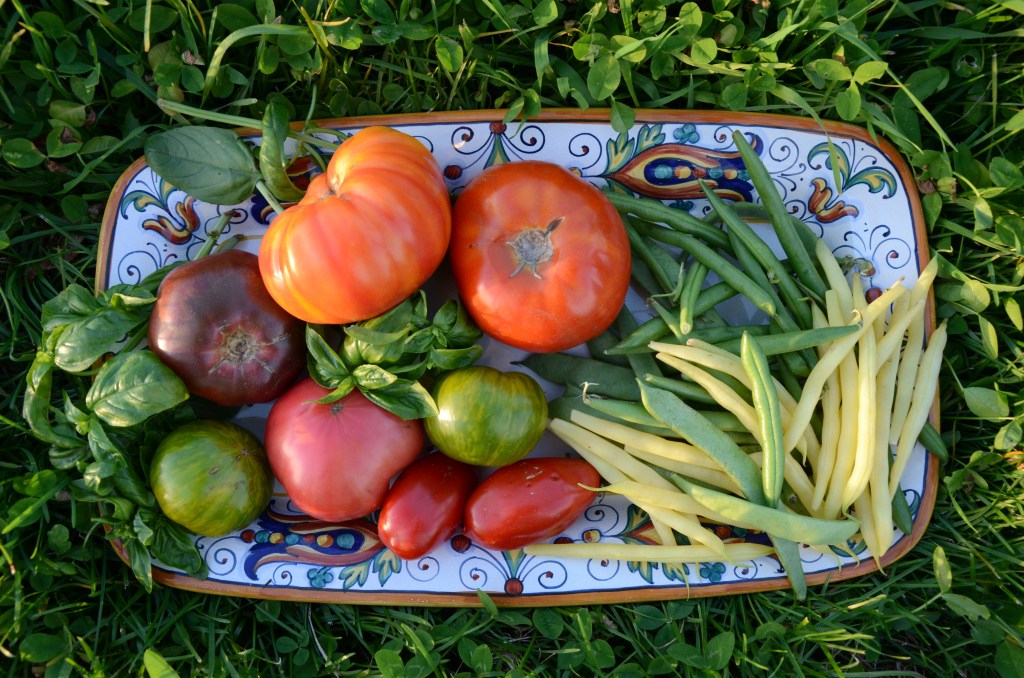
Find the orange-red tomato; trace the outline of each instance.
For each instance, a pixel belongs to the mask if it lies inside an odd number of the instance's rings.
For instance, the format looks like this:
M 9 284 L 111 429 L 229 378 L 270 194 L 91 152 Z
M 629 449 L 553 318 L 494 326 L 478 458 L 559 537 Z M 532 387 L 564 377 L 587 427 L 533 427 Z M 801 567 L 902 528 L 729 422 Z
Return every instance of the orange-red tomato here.
M 524 459 L 509 466 L 501 467 L 481 483 L 471 495 L 467 504 L 464 521 L 464 532 L 473 541 L 493 550 L 512 550 L 555 536 L 568 528 L 580 517 L 596 496 L 596 492 L 580 486 L 597 488 L 601 479 L 594 467 L 584 460 L 548 457 Z
M 295 316 L 312 323 L 345 324 L 378 316 L 416 291 L 430 277 L 444 257 L 451 231 L 451 203 L 440 167 L 420 141 L 404 133 L 380 126 L 366 128 L 347 138 L 333 156 L 325 173 L 313 178 L 303 199 L 277 216 L 262 239 L 258 260 L 266 287 L 279 305 Z
M 488 168 L 471 180 L 455 203 L 449 252 L 458 292 L 471 316 L 487 334 L 511 346 L 535 352 L 560 351 L 584 342 L 603 332 L 615 319 L 624 301 L 630 281 L 630 245 L 620 215 L 598 188 L 558 165 L 537 161 L 518 161 Z

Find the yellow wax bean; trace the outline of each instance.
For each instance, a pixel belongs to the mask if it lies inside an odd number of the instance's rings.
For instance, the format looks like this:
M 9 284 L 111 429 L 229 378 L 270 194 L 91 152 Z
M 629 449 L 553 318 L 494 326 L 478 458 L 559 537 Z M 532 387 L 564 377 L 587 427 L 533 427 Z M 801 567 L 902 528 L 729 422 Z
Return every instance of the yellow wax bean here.
M 942 356 L 947 340 L 947 324 L 944 320 L 932 335 L 920 363 L 914 388 L 913 402 L 904 422 L 892 421 L 893 426 L 901 425 L 901 432 L 897 445 L 896 456 L 890 474 L 890 497 L 895 493 L 919 435 L 927 419 L 934 402 L 942 360 Z
M 851 353 L 863 332 L 872 327 L 873 323 L 885 314 L 892 303 L 906 292 L 906 288 L 898 283 L 884 292 L 869 304 L 863 315 L 861 329 L 852 334 L 835 341 L 811 371 L 804 383 L 801 397 L 797 407 L 793 414 L 791 423 L 786 433 L 784 449 L 791 450 L 795 448 L 797 442 L 803 435 L 820 400 L 822 389 L 830 374 L 835 371 L 846 355 Z
M 875 333 L 869 331 L 864 334 L 860 342 L 857 369 L 857 425 L 858 435 L 852 467 L 841 496 L 842 509 L 847 509 L 858 495 L 867 487 L 875 458 L 876 436 L 877 400 L 876 376 L 877 342 Z
M 570 415 L 572 422 L 596 434 L 625 446 L 646 450 L 654 454 L 685 463 L 717 470 L 720 465 L 705 452 L 693 445 L 675 440 L 668 440 L 659 436 L 634 429 L 626 425 L 602 419 L 575 409 Z

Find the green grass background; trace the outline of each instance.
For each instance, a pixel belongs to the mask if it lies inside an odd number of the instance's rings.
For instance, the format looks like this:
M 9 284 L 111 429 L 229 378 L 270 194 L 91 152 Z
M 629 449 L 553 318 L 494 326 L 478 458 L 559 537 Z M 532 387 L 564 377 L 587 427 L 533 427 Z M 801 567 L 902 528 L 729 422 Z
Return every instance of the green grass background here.
M 0 347 L 0 675 L 124 676 L 172 670 L 184 675 L 683 675 L 1024 676 L 1024 581 L 1022 409 L 1022 294 L 1024 274 L 1024 2 L 1017 0 L 910 1 L 834 0 L 572 1 L 248 0 L 219 4 L 197 0 L 0 0 Z M 943 261 L 936 291 L 939 317 L 950 319 L 951 336 L 941 380 L 941 428 L 953 455 L 944 469 L 932 524 L 916 549 L 883 573 L 813 589 L 804 603 L 783 592 L 662 603 L 520 610 L 308 605 L 207 596 L 160 588 L 147 595 L 115 556 L 91 518 L 92 508 L 39 481 L 48 465 L 46 448 L 28 434 L 19 414 L 26 373 L 40 338 L 39 306 L 71 282 L 92 286 L 102 206 L 116 178 L 140 153 L 145 136 L 175 122 L 157 104 L 161 98 L 225 114 L 255 117 L 273 92 L 283 92 L 295 107 L 294 119 L 490 108 L 525 117 L 550 107 L 610 107 L 615 125 L 627 124 L 636 108 L 766 111 L 851 121 L 891 140 L 912 165 L 922 193 L 932 253 Z

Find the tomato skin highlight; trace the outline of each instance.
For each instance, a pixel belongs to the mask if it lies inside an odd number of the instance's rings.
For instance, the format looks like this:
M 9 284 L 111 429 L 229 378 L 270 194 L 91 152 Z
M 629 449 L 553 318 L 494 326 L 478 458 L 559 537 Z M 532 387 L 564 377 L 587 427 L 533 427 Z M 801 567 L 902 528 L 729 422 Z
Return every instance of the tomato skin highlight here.
M 597 488 L 601 480 L 597 471 L 586 460 L 544 457 L 525 459 L 496 471 L 479 485 L 468 500 L 464 521 L 464 533 L 476 543 L 493 550 L 513 550 L 557 535 L 574 523 L 594 500 L 597 493 L 579 486 Z
M 151 462 L 149 474 L 151 486 L 158 504 L 168 518 L 196 534 L 211 537 L 222 536 L 247 526 L 265 509 L 271 497 L 273 482 L 264 447 L 252 433 L 231 422 L 202 420 L 186 424 L 174 430 L 160 442 Z
M 433 550 L 457 532 L 462 523 L 466 503 L 477 482 L 477 471 L 471 466 L 450 458 L 437 451 L 416 461 L 401 473 L 390 489 L 380 511 L 378 522 L 378 534 L 384 544 L 401 558 L 408 560 L 419 558 Z
M 484 466 L 505 466 L 525 457 L 536 445 L 545 431 L 547 423 L 547 403 L 545 394 L 539 384 L 527 374 L 514 371 L 504 372 L 488 366 L 474 365 L 445 373 L 431 390 L 440 414 L 424 419 L 427 436 L 447 456 L 469 464 Z
M 387 493 L 391 479 L 414 460 L 422 451 L 425 438 L 422 425 L 418 420 L 405 421 L 373 403 L 356 389 L 335 403 L 321 404 L 313 402 L 331 392 L 308 378 L 294 386 L 276 401 L 267 417 L 265 445 L 271 469 L 295 506 L 310 516 L 325 521 L 342 521 L 366 516 L 380 507 Z
M 281 306 L 306 322 L 325 324 L 348 324 L 380 315 L 419 289 L 439 266 L 447 249 L 451 230 L 451 203 L 440 166 L 420 140 L 387 127 L 374 126 L 363 129 L 345 140 L 330 160 L 327 171 L 312 180 L 303 199 L 282 212 L 271 223 L 262 240 L 259 253 L 260 268 L 268 290 Z
M 160 286 L 148 329 L 148 338 L 152 351 L 183 380 L 191 393 L 223 406 L 236 406 L 273 400 L 293 383 L 306 366 L 305 324 L 280 307 L 264 288 L 256 255 L 238 250 L 228 250 L 186 263 L 171 271 Z
M 472 318 L 487 334 L 513 347 L 535 352 L 555 352 L 583 343 L 604 331 L 615 320 L 628 292 L 631 270 L 629 240 L 619 213 L 598 188 L 556 164 L 539 161 L 519 161 L 488 167 L 472 180 L 455 201 L 449 254 L 459 294 Z

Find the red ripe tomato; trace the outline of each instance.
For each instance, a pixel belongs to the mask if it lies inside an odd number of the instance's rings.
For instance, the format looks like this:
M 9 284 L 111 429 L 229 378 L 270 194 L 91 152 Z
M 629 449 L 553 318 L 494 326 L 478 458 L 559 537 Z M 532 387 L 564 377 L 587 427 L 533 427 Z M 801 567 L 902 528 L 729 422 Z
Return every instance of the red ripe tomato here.
M 272 400 L 292 384 L 306 366 L 305 323 L 289 314 L 276 303 L 264 287 L 256 255 L 238 250 L 229 250 L 186 263 L 171 271 L 160 286 L 148 329 L 148 338 L 152 351 L 184 381 L 190 392 L 220 405 L 235 406 Z
M 614 320 L 625 300 L 631 272 L 629 240 L 620 215 L 599 189 L 559 165 L 536 161 L 522 161 L 489 167 L 470 181 L 454 205 L 450 258 L 458 291 L 473 319 L 487 334 L 511 346 L 535 352 L 560 351 L 584 342 L 603 332 Z
M 378 316 L 418 290 L 442 261 L 449 241 L 451 225 L 450 200 L 440 167 L 420 140 L 387 127 L 369 127 L 347 138 L 333 156 L 325 173 L 313 178 L 303 199 L 277 216 L 264 235 L 259 251 L 260 268 L 267 288 L 280 305 L 296 316 L 311 323 L 346 324 Z
M 437 547 L 456 532 L 462 523 L 466 501 L 477 484 L 476 471 L 472 466 L 452 459 L 441 453 L 435 452 L 414 462 L 400 474 L 385 498 L 378 520 L 378 534 L 384 544 L 400 557 L 407 560 L 421 557 Z
M 326 521 L 345 521 L 370 514 L 381 506 L 392 478 L 414 460 L 423 449 L 425 436 L 420 420 L 406 421 L 371 402 L 357 390 L 329 405 L 314 402 L 331 392 L 308 377 L 290 389 L 275 402 L 267 418 L 264 444 L 271 469 L 295 506 L 310 516 Z
M 558 535 L 578 519 L 595 498 L 596 492 L 579 486 L 598 487 L 600 480 L 598 472 L 584 459 L 546 458 L 528 458 L 497 470 L 477 487 L 467 503 L 464 521 L 465 534 L 480 545 L 496 550 L 513 550 Z

